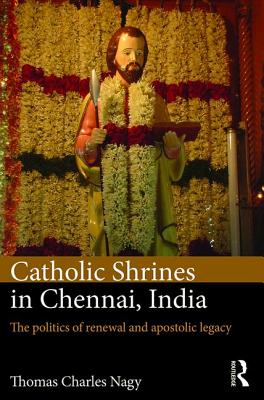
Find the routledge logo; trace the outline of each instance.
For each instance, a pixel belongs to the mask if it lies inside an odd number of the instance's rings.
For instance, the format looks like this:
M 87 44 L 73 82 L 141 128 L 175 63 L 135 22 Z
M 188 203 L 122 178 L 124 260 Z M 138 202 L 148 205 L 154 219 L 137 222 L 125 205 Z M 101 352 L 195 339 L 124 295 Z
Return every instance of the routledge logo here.
M 249 387 L 249 384 L 246 378 L 245 377 L 247 370 L 247 364 L 245 360 L 237 360 L 235 361 L 231 361 L 231 387 L 235 387 L 238 386 L 237 383 L 238 379 L 240 381 L 239 384 L 243 387 Z

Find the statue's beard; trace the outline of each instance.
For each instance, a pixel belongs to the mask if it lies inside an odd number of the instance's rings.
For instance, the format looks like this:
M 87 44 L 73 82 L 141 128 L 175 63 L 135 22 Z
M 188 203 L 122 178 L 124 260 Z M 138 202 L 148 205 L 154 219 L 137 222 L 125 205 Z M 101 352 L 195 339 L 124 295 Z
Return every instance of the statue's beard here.
M 141 77 L 143 73 L 143 68 L 136 62 L 130 62 L 126 67 L 124 66 L 119 65 L 117 61 L 115 61 L 115 64 L 118 71 L 121 76 L 126 82 L 130 84 L 138 81 Z

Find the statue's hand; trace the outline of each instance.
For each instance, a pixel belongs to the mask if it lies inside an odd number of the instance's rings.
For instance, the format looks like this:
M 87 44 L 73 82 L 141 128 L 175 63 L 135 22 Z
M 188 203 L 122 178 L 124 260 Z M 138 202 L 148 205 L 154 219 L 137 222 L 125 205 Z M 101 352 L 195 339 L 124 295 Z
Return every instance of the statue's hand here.
M 87 151 L 91 151 L 95 150 L 97 146 L 103 144 L 104 141 L 106 136 L 107 131 L 105 129 L 97 128 L 93 128 L 90 139 L 87 141 L 86 148 Z
M 165 135 L 163 137 L 163 141 L 165 146 L 165 150 L 169 158 L 174 158 L 174 159 L 178 157 L 181 149 L 182 148 L 185 137 L 185 135 L 178 137 L 175 132 L 169 131 L 165 133 Z

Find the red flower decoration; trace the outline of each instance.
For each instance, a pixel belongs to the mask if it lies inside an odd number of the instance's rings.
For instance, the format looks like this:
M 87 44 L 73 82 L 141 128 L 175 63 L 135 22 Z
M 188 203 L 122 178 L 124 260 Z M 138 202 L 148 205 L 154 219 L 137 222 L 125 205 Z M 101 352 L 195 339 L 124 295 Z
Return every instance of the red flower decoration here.
M 64 244 L 58 241 L 54 238 L 45 238 L 42 246 L 36 246 L 36 245 L 21 247 L 16 248 L 15 256 L 80 256 L 82 251 L 76 246 Z
M 169 103 L 173 102 L 174 101 L 175 101 L 177 94 L 176 95 L 177 89 L 177 85 L 175 84 L 170 84 L 169 86 L 168 84 L 167 90 L 167 94 L 166 101 Z
M 107 135 L 106 139 L 105 144 L 109 144 L 124 145 L 129 147 L 133 145 L 138 145 L 142 146 L 149 145 L 153 145 L 154 141 L 154 137 L 152 133 L 152 128 L 150 128 L 146 125 L 140 125 L 129 128 L 122 128 L 118 127 L 114 124 L 109 123 L 103 127 L 107 130 Z
M 107 130 L 107 135 L 105 144 L 128 145 L 127 144 L 127 128 L 121 128 L 116 126 L 115 124 L 110 123 L 104 126 L 105 127 L 103 128 Z
M 219 100 L 218 99 L 230 100 L 230 87 L 218 84 L 214 84 L 209 82 L 196 81 L 182 82 L 178 84 L 168 84 L 155 80 L 152 84 L 155 91 L 158 94 L 168 103 L 174 102 L 178 96 L 185 99 L 192 98 L 198 98 L 201 100 L 209 101 L 211 99 Z M 89 78 L 80 80 L 79 76 L 73 75 L 65 76 L 61 78 L 54 75 L 48 76 L 44 76 L 44 72 L 42 68 L 37 68 L 26 63 L 22 68 L 22 75 L 21 80 L 23 84 L 29 81 L 35 82 L 44 87 L 44 94 L 49 94 L 55 91 L 63 96 L 69 91 L 74 91 L 80 94 L 83 98 L 89 93 Z M 101 75 L 101 83 L 106 77 L 113 76 L 113 74 L 109 72 L 103 72 Z M 9 76 L 12 81 L 16 80 L 10 71 Z
M 84 98 L 88 93 L 89 91 L 89 81 L 90 81 L 88 77 L 87 79 L 83 79 L 80 81 L 79 88 L 80 95 Z
M 218 84 L 216 84 L 208 83 L 208 87 L 210 88 L 211 94 L 210 98 L 216 100 L 223 99 L 229 102 L 230 98 L 230 87 Z
M 178 86 L 177 91 L 177 96 L 187 99 L 188 99 L 188 84 L 184 82 L 180 82 L 177 86 Z
M 138 125 L 140 126 L 135 126 L 128 129 L 128 142 L 129 146 L 135 145 L 137 144 L 141 146 L 148 145 L 153 145 L 153 137 L 150 130 L 147 125 Z
M 19 177 L 22 169 L 22 163 L 9 157 L 5 157 L 5 169 L 8 176 L 15 178 L 15 177 Z
M 74 75 L 70 75 L 68 76 L 64 76 L 63 79 L 64 86 L 65 92 L 70 91 L 72 91 L 79 92 L 80 82 L 80 80 L 78 76 Z
M 159 94 L 165 101 L 167 97 L 167 86 L 165 82 L 161 82 L 157 80 L 154 80 L 152 84 L 157 94 Z
M 44 79 L 44 93 L 46 94 L 50 94 L 54 92 L 52 91 L 56 91 L 59 93 L 64 94 L 65 92 L 63 89 L 62 78 L 58 78 L 53 74 L 49 76 L 46 76 Z
M 44 76 L 44 72 L 42 68 L 36 68 L 28 64 L 24 64 L 22 68 L 22 83 L 25 83 L 29 81 L 35 82 L 41 84 L 43 84 L 42 83 Z
M 210 90 L 207 83 L 206 82 L 196 81 L 190 81 L 189 84 L 189 98 L 199 98 L 200 100 L 204 100 L 208 101 L 210 98 Z

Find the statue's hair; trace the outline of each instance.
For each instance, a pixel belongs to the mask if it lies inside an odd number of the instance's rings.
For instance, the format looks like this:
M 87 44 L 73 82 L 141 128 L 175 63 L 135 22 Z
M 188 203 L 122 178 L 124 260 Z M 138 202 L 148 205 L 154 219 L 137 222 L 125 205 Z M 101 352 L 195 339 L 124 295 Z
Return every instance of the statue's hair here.
M 145 36 L 142 32 L 142 31 L 137 28 L 129 26 L 125 26 L 118 29 L 112 36 L 109 42 L 107 50 L 106 59 L 109 70 L 114 73 L 116 72 L 116 67 L 114 62 L 119 42 L 120 38 L 123 33 L 127 33 L 130 37 L 143 37 L 144 41 L 145 41 L 144 52 L 144 62 L 142 67 L 144 68 L 145 65 L 147 61 L 148 53 L 148 49 L 147 42 Z

